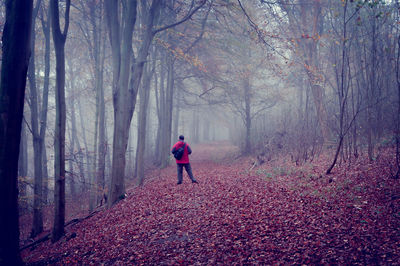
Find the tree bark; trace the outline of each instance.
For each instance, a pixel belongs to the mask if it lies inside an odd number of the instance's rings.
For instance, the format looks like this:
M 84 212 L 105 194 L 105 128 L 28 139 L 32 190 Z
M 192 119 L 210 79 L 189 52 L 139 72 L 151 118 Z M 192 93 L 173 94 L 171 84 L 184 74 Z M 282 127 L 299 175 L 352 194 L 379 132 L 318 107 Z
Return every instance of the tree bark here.
M 42 207 L 43 197 L 42 193 L 43 187 L 42 162 L 42 155 L 43 141 L 40 136 L 39 127 L 39 108 L 36 83 L 35 50 L 35 23 L 41 1 L 37 1 L 36 5 L 33 11 L 31 35 L 31 56 L 28 71 L 30 94 L 31 123 L 34 155 L 34 193 L 33 216 L 33 221 L 31 233 L 31 237 L 34 238 L 43 231 L 43 226 Z
M 251 113 L 251 91 L 249 77 L 245 77 L 243 87 L 244 91 L 245 109 L 245 124 L 246 128 L 245 145 L 245 154 L 250 154 L 251 150 L 251 124 L 252 120 Z
M 80 165 L 82 166 L 82 171 L 83 175 L 81 175 L 82 183 L 83 183 L 83 187 L 82 191 L 91 193 L 90 192 L 91 187 L 90 186 L 93 173 L 93 171 L 91 153 L 88 143 L 86 135 L 86 126 L 84 115 L 84 110 L 83 110 L 80 97 L 78 97 L 77 100 L 78 111 L 80 124 L 81 126 L 81 137 L 82 135 L 83 144 L 85 152 L 85 157 L 81 148 L 79 148 L 79 149 L 81 157 Z M 78 139 L 77 131 L 74 131 L 75 138 L 78 144 L 79 142 L 79 137 Z M 86 169 L 83 167 L 84 163 L 84 156 L 86 160 Z M 77 146 L 81 147 L 80 144 Z
M 17 184 L 19 150 L 23 112 L 26 78 L 29 61 L 30 51 L 30 42 L 33 0 L 6 0 L 6 19 L 3 32 L 2 41 L 2 59 L 0 89 L 0 212 L 1 216 L 0 223 L 0 264 L 9 265 L 22 265 L 19 250 L 19 231 L 18 208 L 18 182 Z
M 376 129 L 375 122 L 373 116 L 373 112 L 374 102 L 377 98 L 376 92 L 377 88 L 377 47 L 376 40 L 377 36 L 376 29 L 376 21 L 374 16 L 372 22 L 372 26 L 371 47 L 369 52 L 371 53 L 370 60 L 371 60 L 369 68 L 370 70 L 368 74 L 369 80 L 369 84 L 367 87 L 367 132 L 368 156 L 370 161 L 373 161 L 374 157 L 374 153 L 375 143 L 374 134 Z
M 163 157 L 162 156 L 161 167 L 163 168 L 169 166 L 169 161 L 171 145 L 172 123 L 173 100 L 174 86 L 174 59 L 172 55 L 168 54 L 166 59 L 167 61 L 167 85 L 165 97 L 166 97 L 165 102 L 165 107 L 164 111 L 165 115 L 164 120 L 165 126 L 165 130 L 163 130 L 163 140 L 161 153 Z
M 69 156 L 68 160 L 69 164 L 69 178 L 70 192 L 72 197 L 75 197 L 77 193 L 76 192 L 76 186 L 74 170 L 74 162 L 73 158 L 75 153 L 75 149 L 76 131 L 76 116 L 74 100 L 74 86 L 70 86 L 72 87 L 70 88 L 72 97 L 69 97 L 70 118 L 71 131 L 70 135 L 69 152 Z
M 347 16 L 346 18 L 347 12 L 347 0 L 343 4 L 343 36 L 340 36 L 342 40 L 341 48 L 340 71 L 340 76 L 337 70 L 337 87 L 339 107 L 339 139 L 333 161 L 325 174 L 330 174 L 337 161 L 340 152 L 343 145 L 345 135 L 347 131 L 344 129 L 345 125 L 345 114 L 348 92 L 348 87 L 345 83 L 347 79 L 347 74 L 348 72 L 346 68 L 346 62 L 345 62 L 347 55 L 347 49 L 346 42 L 348 42 L 347 37 Z
M 101 39 L 98 37 L 101 36 L 101 28 L 102 16 L 97 16 L 96 12 L 100 9 L 100 15 L 102 11 L 102 5 L 103 4 L 99 3 L 100 8 L 101 9 L 97 8 L 97 3 L 94 1 L 87 3 L 90 10 L 89 13 L 90 23 L 92 27 L 92 39 L 89 41 L 93 43 L 90 45 L 91 49 L 91 55 L 93 62 L 96 97 L 95 127 L 95 132 L 93 141 L 94 153 L 93 151 L 94 157 L 92 161 L 93 167 L 93 174 L 91 174 L 91 183 L 89 208 L 89 212 L 92 212 L 99 202 L 99 198 L 101 198 L 99 188 L 99 173 L 97 172 L 99 160 L 98 162 L 98 151 L 100 148 L 99 141 L 99 134 L 101 129 L 99 125 L 100 121 L 100 114 L 101 108 L 100 104 L 101 100 L 102 81 L 103 77 L 102 69 L 101 48 Z
M 152 75 L 152 71 L 148 69 L 150 66 L 148 65 L 145 70 L 142 85 L 140 89 L 140 103 L 139 118 L 138 133 L 137 148 L 135 169 L 136 175 L 138 178 L 138 182 L 137 180 L 138 185 L 142 186 L 144 181 L 144 161 L 145 163 L 144 156 L 145 158 L 146 141 L 147 115 L 147 111 L 149 102 L 150 86 Z
M 397 38 L 397 44 L 396 69 L 396 73 L 397 93 L 397 113 L 396 118 L 397 118 L 395 130 L 396 144 L 395 154 L 396 158 L 396 172 L 394 175 L 395 179 L 400 177 L 400 35 L 398 35 Z
M 125 171 L 125 158 L 129 134 L 130 124 L 135 107 L 137 94 L 150 45 L 155 33 L 153 31 L 153 25 L 158 16 L 162 1 L 156 0 L 152 3 L 146 19 L 146 27 L 138 53 L 132 65 L 131 78 L 129 83 L 130 60 L 132 56 L 131 44 L 133 31 L 136 18 L 136 11 L 137 1 L 129 2 L 126 20 L 125 26 L 122 31 L 121 42 L 119 36 L 120 28 L 118 20 L 118 3 L 111 1 L 106 2 L 107 6 L 106 10 L 110 32 L 110 37 L 113 54 L 113 92 L 114 114 L 114 127 L 113 148 L 112 169 L 111 184 L 109 190 L 108 205 L 110 207 L 120 199 L 124 197 L 125 191 L 124 179 Z
M 105 50 L 105 40 L 102 35 L 102 19 L 96 25 L 96 16 L 93 12 L 91 15 L 92 19 L 92 24 L 98 28 L 98 34 L 94 35 L 94 41 L 96 45 L 95 54 L 98 54 L 98 58 L 95 60 L 96 64 L 96 91 L 98 94 L 98 102 L 99 108 L 98 112 L 99 118 L 98 132 L 99 136 L 98 143 L 98 152 L 97 173 L 96 171 L 98 191 L 97 204 L 99 204 L 106 199 L 105 190 L 105 160 L 107 148 L 106 144 L 105 131 L 106 124 L 105 123 L 105 115 L 106 109 L 105 105 L 104 92 L 103 78 L 104 72 Z M 102 5 L 101 7 L 101 13 L 103 10 Z M 93 32 L 97 32 L 96 28 Z M 103 38 L 104 40 L 102 43 Z
M 47 20 L 45 21 L 42 13 L 41 18 L 43 32 L 45 39 L 45 56 L 44 60 L 45 64 L 44 75 L 44 80 L 42 96 L 42 104 L 40 114 L 40 130 L 39 134 L 42 142 L 42 167 L 43 189 L 43 193 L 42 197 L 43 201 L 43 204 L 46 204 L 48 200 L 48 179 L 47 156 L 45 140 L 47 125 L 48 99 L 49 90 L 50 70 L 50 26 L 50 8 L 48 8 L 47 15 Z
M 56 116 L 55 139 L 54 167 L 55 171 L 55 179 L 54 198 L 55 204 L 54 221 L 52 233 L 52 241 L 54 242 L 60 239 L 64 235 L 65 215 L 65 140 L 66 118 L 65 95 L 65 45 L 69 24 L 69 20 L 70 0 L 66 0 L 65 22 L 63 31 L 61 33 L 59 17 L 59 4 L 58 0 L 50 0 L 53 40 L 55 48 L 56 60 Z
M 157 107 L 158 113 L 157 111 L 158 123 L 158 127 L 156 141 L 156 147 L 155 151 L 156 163 L 159 166 L 161 166 L 163 157 L 162 154 L 163 147 L 162 146 L 165 141 L 164 140 L 164 134 L 161 133 L 165 131 L 165 109 L 166 102 L 165 104 L 165 80 L 166 76 L 165 73 L 165 69 L 162 65 L 161 67 L 160 72 L 160 77 L 159 84 L 160 82 L 159 90 L 160 91 L 156 90 L 156 100 L 158 97 L 157 105 L 158 109 Z M 165 55 L 163 55 L 161 60 L 164 60 Z
M 128 2 L 127 10 L 121 22 L 124 26 L 124 28 L 121 27 L 118 19 L 119 15 L 119 5 L 118 1 L 107 0 L 106 3 L 106 12 L 112 51 L 113 71 L 113 88 L 114 126 L 112 168 L 111 184 L 109 188 L 108 205 L 110 207 L 120 199 L 124 197 L 125 191 L 124 177 L 125 173 L 125 156 L 128 142 L 130 122 L 132 117 L 128 115 L 129 105 L 134 104 L 128 102 L 128 93 L 129 75 L 132 53 L 131 45 L 133 32 L 137 13 L 136 9 L 137 5 L 137 1 L 132 1 Z
M 21 133 L 20 147 L 18 165 L 18 173 L 19 196 L 20 208 L 24 211 L 26 211 L 28 207 L 27 192 L 27 183 L 28 161 L 28 152 L 27 145 L 26 126 L 24 122 L 22 122 Z
M 124 25 L 121 31 L 118 19 L 118 1 L 106 0 L 106 6 L 107 20 L 109 25 L 110 39 L 112 50 L 113 72 L 113 87 L 114 121 L 113 152 L 111 184 L 109 189 L 108 206 L 110 207 L 120 199 L 124 197 L 125 191 L 124 179 L 125 171 L 125 158 L 131 120 L 135 108 L 137 93 L 141 80 L 144 66 L 147 58 L 150 45 L 156 33 L 177 25 L 189 19 L 206 1 L 204 1 L 184 18 L 179 22 L 159 28 L 154 30 L 153 27 L 156 23 L 160 14 L 162 0 L 153 0 L 149 9 L 146 1 L 141 1 L 142 6 L 145 7 L 142 11 L 145 16 L 144 29 L 137 55 L 130 68 L 130 63 L 132 55 L 131 45 L 133 32 L 136 19 L 136 13 L 137 1 L 129 1 L 126 10 L 122 25 Z M 128 85 L 129 75 L 130 73 L 130 81 Z M 120 40 L 120 31 L 122 35 Z
M 103 69 L 105 57 L 103 53 L 102 64 L 102 68 L 100 72 L 100 77 L 101 82 L 98 87 L 99 93 L 99 140 L 98 144 L 99 146 L 98 167 L 97 171 L 98 181 L 99 188 L 101 189 L 101 198 L 100 202 L 106 199 L 105 190 L 105 162 L 107 150 L 106 134 L 105 129 L 106 131 L 106 125 L 105 120 L 106 110 L 104 97 L 103 74 L 104 70 Z
M 173 125 L 172 139 L 178 139 L 179 122 L 180 110 L 181 101 L 180 96 L 180 90 L 178 90 L 178 94 L 176 98 L 176 106 L 174 114 Z

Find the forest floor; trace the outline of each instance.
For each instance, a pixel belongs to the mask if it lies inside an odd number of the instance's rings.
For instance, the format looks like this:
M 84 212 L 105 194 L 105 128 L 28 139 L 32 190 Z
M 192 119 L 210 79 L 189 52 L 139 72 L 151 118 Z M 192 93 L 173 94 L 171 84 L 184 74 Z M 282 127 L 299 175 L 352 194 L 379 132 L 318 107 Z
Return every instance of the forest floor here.
M 331 159 L 323 156 L 300 167 L 283 158 L 271 161 L 249 171 L 253 160 L 249 157 L 235 157 L 237 151 L 226 143 L 213 143 L 193 147 L 192 169 L 200 184 L 192 184 L 185 173 L 183 185 L 176 185 L 176 169 L 174 165 L 162 170 L 154 170 L 147 173 L 145 186 L 141 187 L 130 186 L 127 190 L 127 197 L 110 209 L 100 211 L 79 223 L 66 227 L 66 236 L 54 244 L 49 241 L 44 242 L 31 249 L 26 249 L 22 252 L 23 260 L 29 265 L 58 264 L 88 264 L 121 265 L 134 264 L 171 265 L 182 264 L 186 265 L 273 264 L 400 264 L 400 180 L 391 178 L 389 166 L 394 153 L 383 153 L 374 163 L 360 157 L 357 161 L 336 167 L 329 177 L 323 175 Z

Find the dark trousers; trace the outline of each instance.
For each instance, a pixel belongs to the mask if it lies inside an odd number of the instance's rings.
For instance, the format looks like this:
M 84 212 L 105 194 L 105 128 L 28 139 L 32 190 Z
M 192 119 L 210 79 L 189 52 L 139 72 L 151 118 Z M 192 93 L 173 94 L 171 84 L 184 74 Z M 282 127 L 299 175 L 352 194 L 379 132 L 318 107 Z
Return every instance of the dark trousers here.
M 183 179 L 183 167 L 185 167 L 187 173 L 192 182 L 196 181 L 194 177 L 193 176 L 191 167 L 190 163 L 186 163 L 188 164 L 177 164 L 177 169 L 178 183 L 182 183 Z

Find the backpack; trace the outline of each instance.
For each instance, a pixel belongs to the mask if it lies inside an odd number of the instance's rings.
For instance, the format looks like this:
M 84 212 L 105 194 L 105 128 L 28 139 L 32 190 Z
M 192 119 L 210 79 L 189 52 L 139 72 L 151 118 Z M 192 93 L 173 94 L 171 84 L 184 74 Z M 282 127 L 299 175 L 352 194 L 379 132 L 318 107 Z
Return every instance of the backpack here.
M 180 160 L 182 157 L 184 153 L 184 148 L 185 150 L 186 142 L 184 145 L 175 151 L 174 156 L 177 160 Z

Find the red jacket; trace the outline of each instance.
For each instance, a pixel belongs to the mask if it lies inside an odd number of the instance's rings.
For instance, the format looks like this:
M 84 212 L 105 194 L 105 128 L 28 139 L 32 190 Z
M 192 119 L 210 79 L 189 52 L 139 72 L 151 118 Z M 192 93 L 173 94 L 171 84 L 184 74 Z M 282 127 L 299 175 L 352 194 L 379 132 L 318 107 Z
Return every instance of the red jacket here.
M 183 155 L 181 159 L 179 160 L 176 159 L 176 163 L 179 164 L 188 164 L 189 162 L 189 154 L 193 153 L 189 145 L 186 143 L 186 146 L 185 146 Z M 173 153 L 178 149 L 184 145 L 185 143 L 186 142 L 181 141 L 177 141 L 179 142 L 175 143 L 171 151 Z

